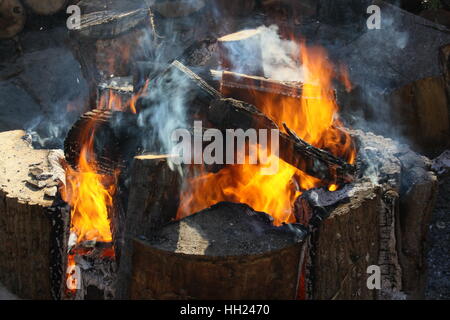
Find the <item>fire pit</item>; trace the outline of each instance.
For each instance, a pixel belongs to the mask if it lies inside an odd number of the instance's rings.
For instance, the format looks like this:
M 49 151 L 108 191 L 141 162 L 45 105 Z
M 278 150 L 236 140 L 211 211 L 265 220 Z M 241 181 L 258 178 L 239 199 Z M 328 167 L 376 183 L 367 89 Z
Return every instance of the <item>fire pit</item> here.
M 172 21 L 178 30 L 186 30 L 190 23 L 181 10 L 170 13 L 159 3 L 156 14 L 136 0 L 128 7 L 112 1 L 106 9 L 81 1 L 85 9 L 81 28 L 72 31 L 71 44 L 89 84 L 89 110 L 73 124 L 65 137 L 63 153 L 29 149 L 21 131 L 11 136 L 8 157 L 0 154 L 10 171 L 19 157 L 33 158 L 28 153 L 39 151 L 39 163 L 27 163 L 27 184 L 44 191 L 24 199 L 8 180 L 0 193 L 0 212 L 46 212 L 38 219 L 46 238 L 37 237 L 49 252 L 37 267 L 52 270 L 45 282 L 45 298 L 68 299 L 397 299 L 421 297 L 424 287 L 423 248 L 437 187 L 431 161 L 411 150 L 408 146 L 367 131 L 352 129 L 339 115 L 338 89 L 350 92 L 354 86 L 345 65 L 333 62 L 325 48 L 306 39 L 287 25 L 256 26 L 243 23 L 244 29 L 230 23 L 212 38 L 197 28 L 193 39 L 184 39 L 182 31 L 173 39 L 163 39 L 158 33 L 168 34 Z M 13 226 L 28 214 L 0 216 L 0 226 Z M 19 256 L 7 262 L 7 251 L 1 251 L 0 270 L 12 270 Z M 374 290 L 368 280 L 372 270 L 379 271 L 379 282 Z M 156 47 L 150 54 L 139 46 L 150 40 Z M 12 243 L 11 232 L 0 233 L 0 242 Z M 32 266 L 25 265 L 16 279 L 22 279 Z M 37 287 L 29 295 L 36 298 L 43 294 Z M 203 6 L 186 9 L 193 16 Z M 24 256 L 28 249 L 20 247 L 20 257 Z M 35 234 L 36 230 L 31 227 L 23 231 Z
M 80 134 L 89 137 L 90 152 L 96 154 L 97 172 L 102 172 L 115 181 L 116 191 L 105 194 L 105 199 L 114 199 L 115 207 L 107 204 L 118 265 L 116 297 L 157 299 L 172 298 L 305 298 L 325 299 L 336 298 L 388 298 L 397 295 L 407 286 L 416 287 L 416 277 L 402 268 L 417 268 L 420 258 L 403 256 L 398 251 L 403 237 L 409 237 L 409 230 L 401 231 L 401 206 L 413 201 L 406 183 L 427 199 L 408 213 L 425 222 L 430 212 L 435 186 L 435 178 L 426 159 L 391 140 L 363 132 L 345 129 L 336 117 L 338 108 L 331 84 L 332 68 L 322 48 L 305 49 L 301 52 L 303 65 L 309 72 L 304 82 L 275 80 L 255 75 L 212 70 L 210 66 L 230 65 L 230 47 L 238 51 L 246 40 L 259 49 L 264 28 L 231 35 L 192 47 L 180 58 L 191 68 L 176 60 L 165 68 L 138 71 L 144 79 L 135 79 L 135 83 L 147 83 L 125 105 L 130 111 L 91 111 L 76 123 L 66 139 L 66 157 L 74 168 L 82 161 L 86 143 L 80 142 Z M 268 135 L 278 137 L 280 158 L 277 173 L 262 176 L 259 164 L 234 164 L 226 154 L 236 149 L 226 149 L 219 161 L 212 166 L 204 163 L 176 165 L 175 156 L 160 155 L 167 142 L 152 122 L 159 112 L 177 112 L 176 100 L 165 95 L 166 101 L 161 101 L 161 93 L 169 93 L 174 97 L 182 96 L 186 112 L 184 123 L 203 121 L 208 127 L 184 127 L 194 138 L 199 135 L 201 151 L 208 147 L 204 136 L 212 127 L 219 133 L 230 129 L 246 131 L 253 128 L 282 131 Z M 367 268 L 372 265 L 381 266 L 383 291 L 375 293 L 366 286 Z M 423 233 L 418 230 L 411 242 L 420 247 Z M 345 73 L 341 75 L 345 85 L 350 86 Z M 143 140 L 156 136 L 152 145 Z M 274 238 L 260 236 L 272 233 Z M 249 284 L 258 284 L 258 291 Z M 258 270 L 270 270 L 267 275 Z M 229 286 L 236 290 L 223 289 Z

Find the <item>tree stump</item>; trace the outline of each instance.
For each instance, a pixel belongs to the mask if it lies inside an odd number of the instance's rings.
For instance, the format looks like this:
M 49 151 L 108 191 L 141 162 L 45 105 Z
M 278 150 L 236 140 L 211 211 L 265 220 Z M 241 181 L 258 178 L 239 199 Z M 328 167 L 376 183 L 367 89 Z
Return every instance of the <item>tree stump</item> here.
M 29 299 L 49 299 L 58 297 L 65 273 L 63 259 L 67 241 L 69 218 L 70 211 L 61 211 L 54 207 L 55 199 L 46 192 L 49 188 L 56 188 L 58 183 L 53 176 L 61 174 L 55 172 L 52 166 L 57 165 L 57 159 L 49 160 L 50 150 L 34 150 L 27 141 L 23 139 L 25 132 L 19 130 L 0 133 L 0 140 L 2 144 L 2 152 L 0 156 L 0 239 L 2 245 L 0 249 L 0 281 L 12 292 L 22 298 Z M 30 180 L 34 174 L 36 179 Z
M 226 205 L 222 203 L 178 221 L 169 223 L 177 209 L 177 183 L 167 183 L 173 179 L 179 181 L 178 173 L 170 169 L 164 157 L 146 158 L 148 165 L 134 166 L 130 182 L 131 188 L 124 242 L 130 248 L 123 251 L 131 254 L 119 268 L 119 279 L 127 279 L 123 283 L 130 284 L 128 292 L 119 298 L 154 299 L 240 299 L 244 298 L 259 299 L 401 299 L 422 297 L 424 288 L 423 276 L 426 269 L 424 262 L 424 240 L 427 234 L 429 217 L 434 204 L 437 182 L 428 159 L 389 139 L 360 131 L 350 132 L 359 147 L 357 164 L 358 172 L 357 178 L 333 193 L 323 188 L 305 191 L 296 202 L 295 211 L 302 235 L 302 243 L 255 254 L 247 241 L 257 235 L 250 230 L 242 231 L 246 227 L 247 212 L 254 212 L 244 205 Z M 380 267 L 381 290 L 373 290 L 367 286 L 369 266 Z M 263 227 L 256 224 L 261 232 L 261 239 L 250 242 L 263 246 L 273 234 L 268 226 Z M 257 282 L 261 290 L 250 290 L 252 282 Z M 267 271 L 255 273 L 253 267 Z M 128 278 L 123 278 L 125 265 Z M 296 223 L 287 228 L 298 228 Z
M 140 235 L 151 236 L 154 231 L 175 219 L 178 207 L 181 181 L 181 177 L 177 171 L 172 170 L 169 166 L 170 156 L 166 155 L 143 155 L 135 157 L 130 172 L 128 204 L 126 216 L 116 220 L 123 226 L 120 231 L 121 243 L 117 295 L 118 299 L 124 299 L 129 297 L 129 290 L 131 274 L 131 261 L 133 253 L 132 240 Z
M 229 203 L 220 203 L 208 209 L 166 226 L 147 240 L 137 240 L 133 242 L 134 251 L 130 295 L 130 299 L 295 299 L 298 281 L 298 271 L 302 255 L 302 241 L 306 233 L 299 225 L 297 230 L 288 226 L 274 227 L 266 214 L 255 212 L 247 206 Z
M 442 77 L 420 79 L 399 89 L 392 93 L 390 100 L 392 106 L 391 111 L 392 116 L 400 126 L 402 133 L 412 141 L 416 150 L 433 155 L 440 152 L 448 146 L 450 134 L 450 115 L 445 88 L 445 83 Z

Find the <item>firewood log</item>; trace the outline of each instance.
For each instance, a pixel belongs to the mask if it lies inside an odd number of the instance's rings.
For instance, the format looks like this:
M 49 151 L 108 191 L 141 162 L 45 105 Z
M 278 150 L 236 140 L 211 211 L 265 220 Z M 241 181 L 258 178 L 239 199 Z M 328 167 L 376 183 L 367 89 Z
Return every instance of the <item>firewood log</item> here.
M 26 16 L 24 8 L 19 0 L 4 0 L 0 2 L 0 39 L 7 39 L 12 38 L 20 32 L 21 32 L 24 26 L 26 20 Z
M 66 0 L 24 0 L 24 3 L 35 13 L 41 15 L 51 15 L 56 13 L 63 9 L 66 5 L 68 1 Z
M 91 1 L 83 0 L 78 3 L 81 9 L 81 25 L 79 29 L 71 30 L 70 43 L 75 56 L 80 63 L 83 75 L 88 82 L 90 97 L 89 102 L 93 107 L 97 101 L 97 86 L 103 79 L 112 75 L 124 77 L 131 75 L 131 58 L 140 58 L 132 56 L 141 45 L 140 41 L 145 32 L 145 28 L 149 26 L 151 12 L 142 1 L 136 0 L 130 1 L 110 0 L 106 1 L 98 0 Z
M 87 136 L 85 131 L 89 126 L 94 126 L 94 151 L 100 172 L 106 174 L 112 174 L 116 169 L 121 170 L 126 167 L 138 151 L 140 140 L 135 138 L 139 136 L 139 128 L 136 124 L 136 118 L 134 114 L 123 112 L 115 112 L 108 110 L 103 110 L 95 109 L 82 115 L 69 131 L 64 142 L 64 151 L 67 162 L 74 168 L 77 166 L 83 142 L 82 138 Z
M 161 73 L 152 80 L 149 85 L 154 90 L 149 90 L 149 94 L 139 99 L 136 107 L 138 112 L 143 112 L 144 110 L 160 103 L 161 96 L 161 92 L 171 92 L 171 96 L 180 95 L 185 99 L 188 116 L 192 118 L 200 117 L 206 114 L 208 106 L 212 100 L 222 98 L 221 94 L 209 85 L 206 82 L 190 69 L 177 60 L 174 60 L 165 71 Z
M 104 12 L 104 11 L 88 13 L 81 16 L 81 26 L 79 31 L 84 37 L 99 38 L 111 38 L 116 37 L 132 29 L 141 23 L 142 23 L 148 19 L 150 12 L 148 9 L 136 9 L 134 10 L 130 10 L 118 13 L 115 11 L 110 11 Z
M 2 245 L 0 249 L 0 281 L 12 292 L 22 298 L 29 299 L 44 299 L 59 298 L 65 273 L 65 254 L 67 250 L 67 243 L 70 214 L 70 210 L 56 206 L 57 200 L 45 194 L 48 186 L 55 189 L 58 183 L 53 176 L 61 177 L 59 173 L 61 170 L 52 150 L 34 150 L 24 138 L 25 132 L 18 130 L 0 133 L 0 139 L 2 146 L 0 157 L 0 239 Z M 32 175 L 43 184 L 29 183 Z M 57 171 L 52 170 L 54 165 L 58 166 Z
M 279 81 L 262 77 L 254 76 L 232 72 L 224 71 L 210 70 L 212 78 L 220 81 L 221 92 L 224 96 L 237 99 L 257 105 L 254 92 L 264 93 L 268 93 L 287 96 L 295 98 L 301 98 L 302 94 L 303 84 L 299 82 L 295 82 Z
M 335 183 L 341 181 L 351 181 L 355 170 L 353 166 L 325 151 L 315 147 L 300 139 L 287 128 L 288 134 L 280 132 L 279 139 L 279 155 L 281 159 L 303 171 L 315 177 L 319 178 L 326 183 Z M 216 127 L 223 130 L 239 128 L 245 130 L 252 128 L 255 129 L 277 129 L 278 127 L 274 122 L 262 113 L 255 107 L 249 104 L 232 99 L 213 100 L 208 112 L 208 120 Z
M 295 299 L 297 291 L 299 266 L 302 260 L 303 242 L 306 232 L 300 225 L 274 227 L 269 216 L 254 211 L 246 205 L 230 203 L 220 203 L 210 208 L 168 225 L 160 229 L 148 238 L 136 237 L 133 241 L 133 252 L 130 292 L 130 299 Z
M 189 67 L 197 67 L 204 66 L 209 63 L 210 63 L 217 51 L 217 41 L 214 39 L 205 39 L 200 41 L 196 41 L 185 49 L 179 56 L 174 59 Z M 132 67 L 133 83 L 135 92 L 138 92 L 142 88 L 146 81 L 152 79 L 167 68 L 171 62 L 157 61 L 158 62 L 149 61 L 136 61 Z M 211 76 L 201 74 L 203 79 L 210 80 Z

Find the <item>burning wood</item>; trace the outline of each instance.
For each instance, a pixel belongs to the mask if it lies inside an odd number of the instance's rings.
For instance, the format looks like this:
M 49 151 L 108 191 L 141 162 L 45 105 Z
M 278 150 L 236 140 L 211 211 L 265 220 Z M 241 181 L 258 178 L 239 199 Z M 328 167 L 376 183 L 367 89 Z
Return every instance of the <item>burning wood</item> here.
M 210 70 L 212 78 L 220 81 L 221 91 L 226 97 L 230 97 L 255 104 L 254 99 L 252 96 L 255 91 L 260 92 L 272 93 L 272 94 L 289 96 L 295 98 L 302 98 L 302 83 L 298 82 L 278 81 L 271 79 L 226 71 Z
M 161 91 L 169 92 L 175 96 L 180 89 L 187 102 L 187 111 L 190 117 L 195 118 L 195 115 L 200 115 L 205 112 L 212 100 L 215 99 L 221 98 L 221 94 L 209 85 L 195 73 L 179 61 L 175 60 L 165 71 L 158 75 L 150 82 L 149 86 Z M 148 95 L 141 98 L 137 104 L 137 112 L 141 112 L 145 109 L 148 109 L 160 103 L 158 94 L 153 94 L 151 90 Z
M 280 150 L 279 154 L 280 158 L 297 168 L 314 177 L 320 178 L 325 184 L 345 182 L 350 182 L 355 171 L 354 166 L 334 156 L 330 153 L 315 147 L 302 140 L 291 130 L 285 124 L 285 128 L 288 134 L 280 133 L 279 137 L 280 145 Z M 230 129 L 241 129 L 246 130 L 251 128 L 260 129 L 279 129 L 276 124 L 253 106 L 233 99 L 226 99 L 222 100 L 217 100 L 212 103 L 209 109 L 208 119 L 217 127 L 223 130 Z

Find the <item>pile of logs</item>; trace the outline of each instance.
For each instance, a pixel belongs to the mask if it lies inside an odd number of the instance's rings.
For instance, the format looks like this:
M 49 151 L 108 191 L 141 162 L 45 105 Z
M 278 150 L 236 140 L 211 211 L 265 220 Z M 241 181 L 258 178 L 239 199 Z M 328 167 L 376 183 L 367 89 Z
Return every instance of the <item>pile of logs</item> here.
M 424 283 L 424 242 L 437 188 L 436 176 L 430 171 L 431 161 L 416 154 L 405 146 L 400 146 L 388 139 L 356 130 L 351 136 L 361 145 L 359 160 L 364 166 L 356 180 L 335 193 L 322 189 L 310 190 L 301 196 L 295 209 L 299 224 L 287 225 L 277 228 L 271 226 L 271 219 L 263 213 L 256 213 L 245 205 L 222 203 L 178 221 L 174 221 L 179 203 L 177 196 L 181 189 L 181 176 L 170 168 L 171 156 L 157 155 L 136 156 L 133 163 L 124 235 L 124 248 L 119 267 L 118 297 L 144 299 L 342 299 L 390 299 L 423 297 Z M 368 266 L 381 266 L 382 290 L 371 290 L 366 286 Z M 281 245 L 268 251 L 263 247 L 269 244 Z M 287 237 L 281 244 L 278 237 Z M 262 236 L 260 230 L 266 230 Z
M 152 90 L 141 97 L 136 104 L 138 114 L 107 110 L 91 110 L 76 122 L 66 138 L 64 149 L 66 161 L 74 167 L 80 154 L 79 135 L 87 122 L 96 121 L 95 149 L 100 168 L 105 174 L 120 169 L 121 175 L 116 209 L 111 218 L 117 261 L 100 258 L 104 243 L 89 248 L 90 254 L 79 258 L 79 264 L 88 265 L 79 298 L 188 299 L 361 299 L 421 298 L 424 286 L 424 241 L 435 196 L 437 182 L 428 159 L 389 139 L 360 131 L 350 132 L 358 147 L 357 165 L 352 165 L 326 151 L 310 145 L 284 124 L 278 124 L 260 110 L 250 90 L 298 99 L 302 93 L 302 84 L 264 78 L 264 69 L 260 58 L 244 66 L 242 73 L 211 70 L 211 66 L 233 68 L 226 52 L 230 41 L 235 46 L 250 41 L 256 49 L 260 40 L 257 30 L 223 36 L 216 41 L 205 40 L 188 47 L 181 55 L 173 53 L 174 57 L 148 63 L 131 63 L 132 58 L 142 61 L 149 57 L 133 57 L 125 51 L 117 52 L 112 63 L 108 54 L 125 45 L 133 51 L 152 23 L 153 13 L 138 0 L 121 6 L 119 1 L 108 0 L 106 9 L 102 5 L 104 1 L 80 1 L 83 8 L 82 28 L 73 32 L 72 43 L 85 75 L 90 83 L 92 104 L 98 104 L 104 93 L 114 91 L 126 102 L 147 80 Z M 245 204 L 220 203 L 175 222 L 184 175 L 193 168 L 173 166 L 173 155 L 162 155 L 160 144 L 148 147 L 142 143 L 142 122 L 160 103 L 159 90 L 185 96 L 188 120 L 202 120 L 208 127 L 220 129 L 280 129 L 280 159 L 326 183 L 338 183 L 342 188 L 334 193 L 322 188 L 306 191 L 298 198 L 294 207 L 297 223 L 274 227 L 268 212 L 256 212 Z M 54 152 L 32 149 L 21 131 L 0 134 L 5 150 L 0 156 L 0 243 L 0 281 L 22 298 L 64 298 L 67 254 L 86 247 L 68 248 L 70 210 L 53 191 L 57 183 L 62 183 Z M 171 10 L 172 6 L 158 2 L 154 9 L 163 18 L 190 15 L 207 7 L 205 1 L 198 0 L 179 10 Z M 374 265 L 381 267 L 382 290 L 370 290 L 367 286 L 367 268 Z M 254 9 L 256 1 L 246 1 L 244 6 L 227 6 L 229 12 L 239 10 L 244 16 Z M 314 15 L 327 10 L 305 1 L 309 14 Z M 263 8 L 287 5 L 281 1 L 262 1 Z M 41 1 L 36 10 L 41 10 L 48 1 Z M 13 5 L 10 15 L 20 15 Z M 224 1 L 216 0 L 215 5 L 226 5 Z

